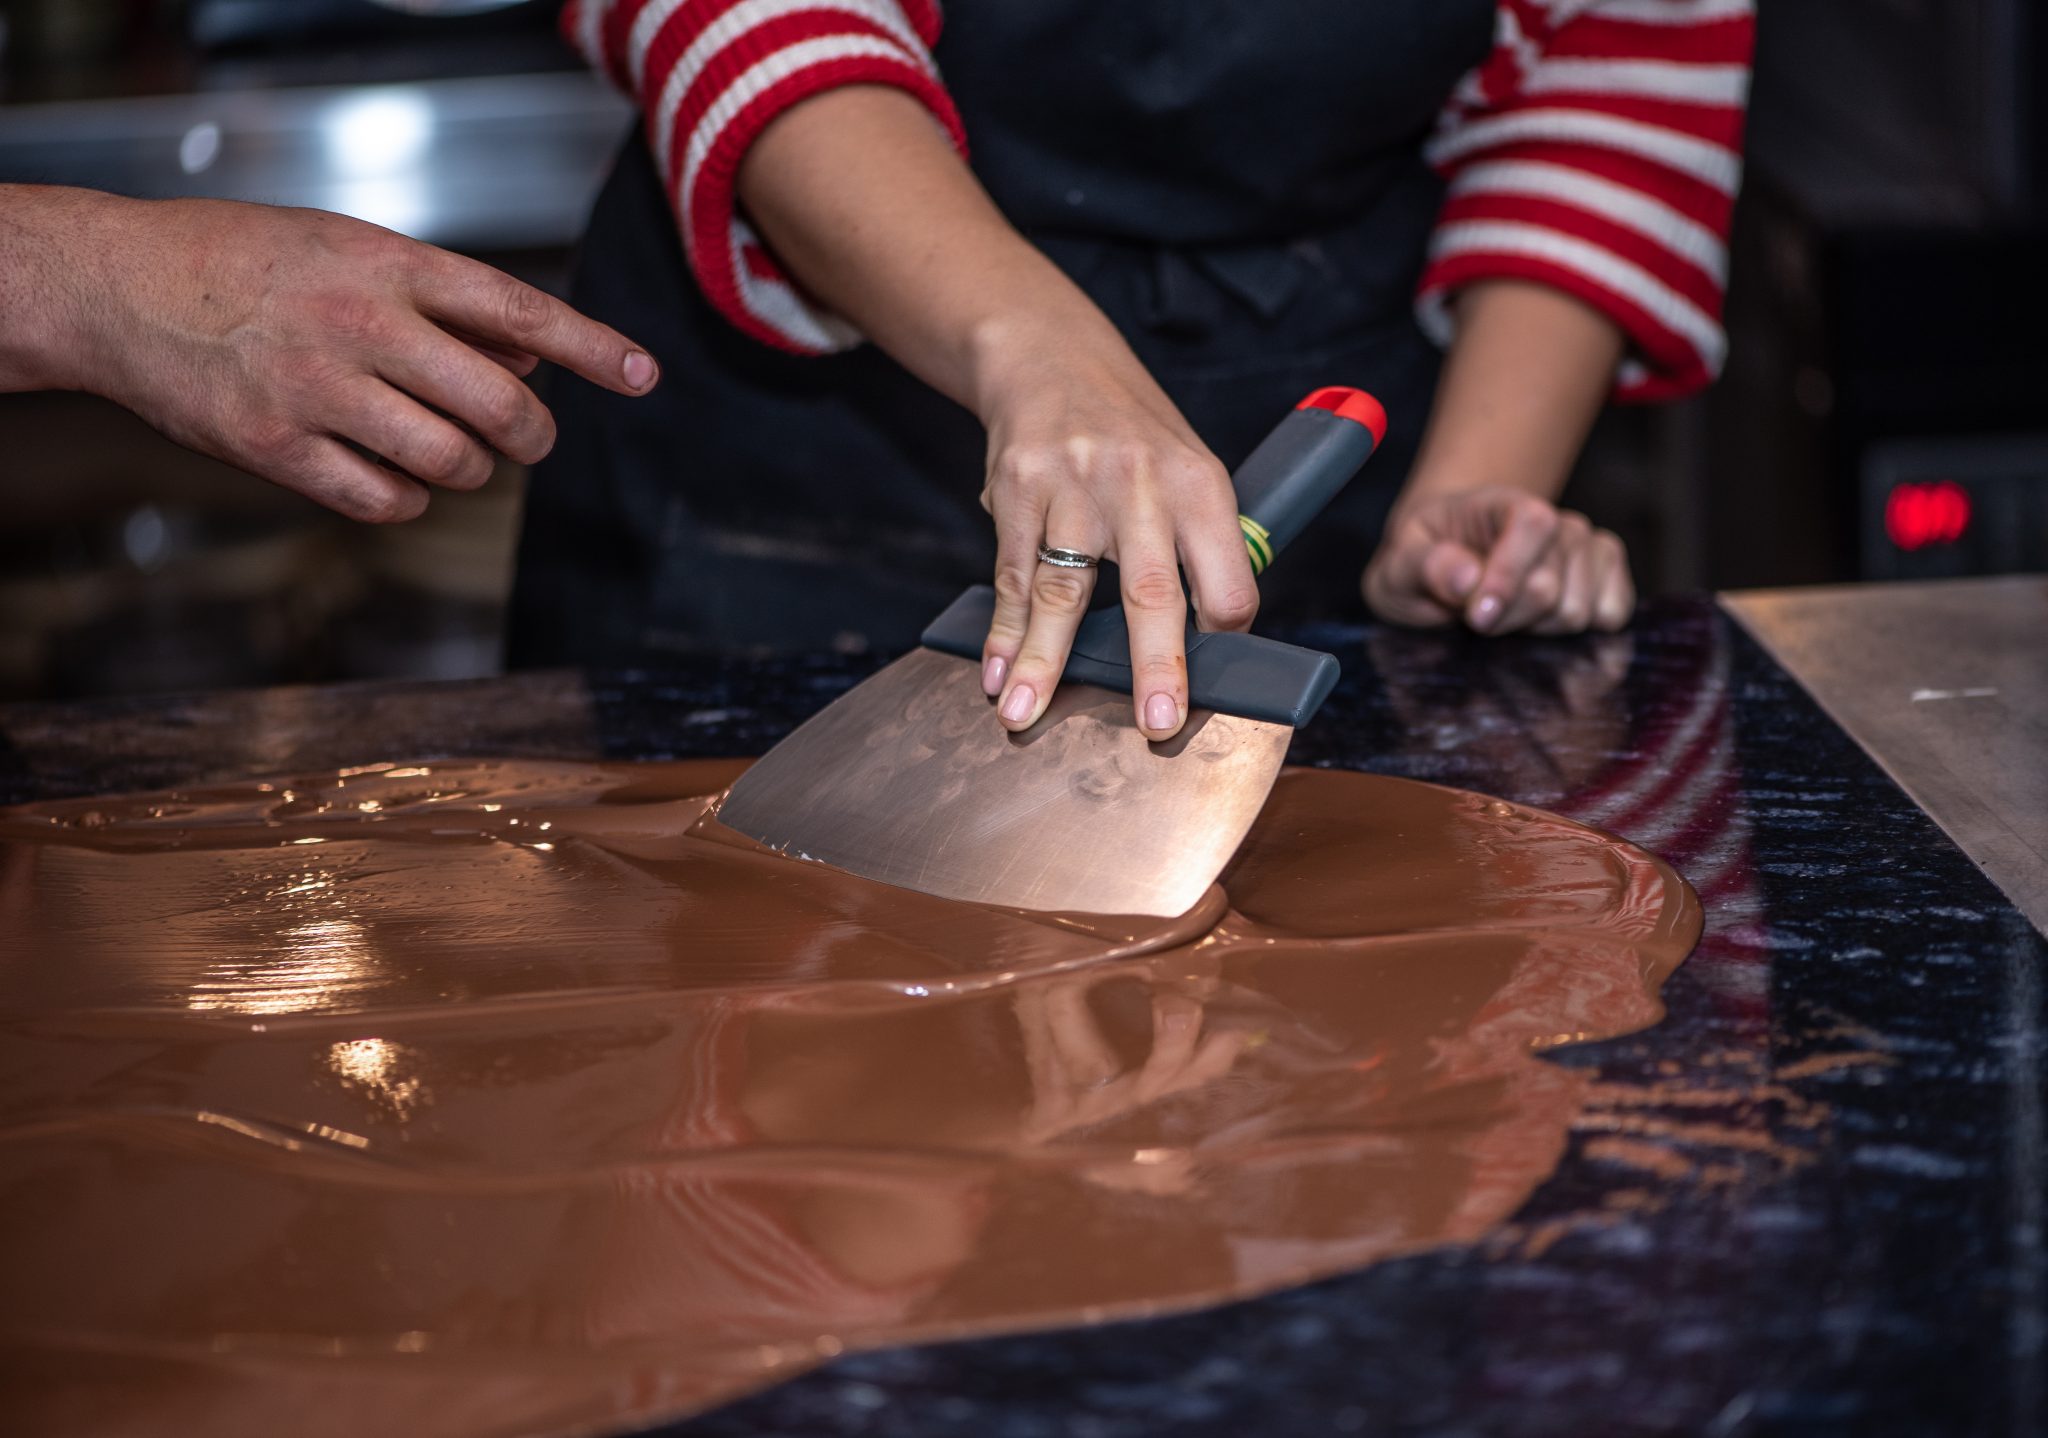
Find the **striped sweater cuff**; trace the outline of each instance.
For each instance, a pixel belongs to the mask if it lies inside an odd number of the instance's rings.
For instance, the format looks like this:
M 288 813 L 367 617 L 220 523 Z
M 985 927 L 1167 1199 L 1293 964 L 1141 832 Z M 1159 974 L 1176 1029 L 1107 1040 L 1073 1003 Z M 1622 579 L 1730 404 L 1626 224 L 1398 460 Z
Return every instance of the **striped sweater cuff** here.
M 1490 214 L 1485 206 L 1466 208 L 1458 219 L 1447 216 L 1435 231 L 1417 297 L 1417 316 L 1423 328 L 1438 344 L 1449 344 L 1455 330 L 1449 304 L 1462 287 L 1487 280 L 1518 279 L 1543 284 L 1576 297 L 1608 317 L 1623 330 L 1630 346 L 1617 371 L 1614 393 L 1617 400 L 1647 402 L 1679 397 L 1708 384 L 1719 371 L 1727 347 L 1719 319 L 1719 299 L 1685 294 L 1666 266 L 1640 253 L 1640 245 L 1616 244 L 1601 226 L 1579 226 L 1572 218 L 1543 213 L 1542 206 L 1502 206 Z
M 1569 7 L 1501 0 L 1494 53 L 1460 85 L 1426 154 L 1450 183 L 1417 295 L 1418 319 L 1439 343 L 1451 336 L 1450 301 L 1465 284 L 1510 277 L 1549 285 L 1584 300 L 1624 329 L 1630 348 L 1615 378 L 1618 400 L 1673 398 L 1703 386 L 1719 372 L 1727 349 L 1720 318 L 1727 277 L 1727 236 L 1741 173 L 1740 147 L 1753 31 L 1751 0 L 1586 0 Z
M 1670 156 L 1610 149 L 1571 134 L 1478 151 L 1467 164 L 1447 166 L 1451 179 L 1417 295 L 1418 319 L 1435 340 L 1447 344 L 1452 331 L 1449 302 L 1465 284 L 1512 277 L 1551 285 L 1592 305 L 1621 327 L 1630 343 L 1614 387 L 1617 400 L 1650 401 L 1677 397 L 1704 386 L 1719 372 L 1727 349 L 1720 318 L 1727 275 L 1726 232 L 1737 174 L 1732 153 L 1718 146 L 1696 156 L 1712 176 L 1676 173 Z
M 883 0 L 579 0 L 562 15 L 564 32 L 640 100 L 650 144 L 678 222 L 688 261 L 706 297 L 740 330 L 769 345 L 797 353 L 820 354 L 850 348 L 862 338 L 852 326 L 809 299 L 789 278 L 736 204 L 737 171 L 749 147 L 771 121 L 804 99 L 841 85 L 882 84 L 902 89 L 920 100 L 963 155 L 967 146 L 959 117 L 927 49 L 936 32 L 936 6 Z

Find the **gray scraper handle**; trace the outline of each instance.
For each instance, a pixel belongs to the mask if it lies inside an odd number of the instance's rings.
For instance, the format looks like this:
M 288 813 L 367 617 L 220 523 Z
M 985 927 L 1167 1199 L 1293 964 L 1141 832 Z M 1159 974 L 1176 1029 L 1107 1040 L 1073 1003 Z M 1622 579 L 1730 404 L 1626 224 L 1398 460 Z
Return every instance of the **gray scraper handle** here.
M 1336 682 L 1340 669 L 1334 656 L 1281 642 L 1234 632 L 1189 631 L 1186 646 L 1190 703 L 1195 707 L 1300 727 L 1315 712 Z M 1083 620 L 1062 679 L 1127 692 L 1133 687 L 1128 642 L 1121 608 L 1096 611 Z M 993 616 L 995 596 L 992 586 L 976 586 L 964 592 L 923 632 L 922 643 L 929 648 L 978 662 Z
M 1311 394 L 1273 430 L 1232 476 L 1241 507 L 1240 521 L 1255 574 L 1264 571 L 1280 548 L 1297 536 L 1359 470 L 1383 436 L 1386 420 L 1379 403 L 1362 391 L 1330 387 Z M 1311 717 L 1335 683 L 1340 667 L 1331 655 L 1249 635 L 1189 630 L 1185 638 L 1191 706 L 1299 727 Z M 1121 607 L 1092 612 L 1081 624 L 1062 679 L 1130 692 L 1132 683 L 1128 637 Z M 964 593 L 923 632 L 922 643 L 931 649 L 979 661 L 995 607 L 993 588 L 978 585 Z

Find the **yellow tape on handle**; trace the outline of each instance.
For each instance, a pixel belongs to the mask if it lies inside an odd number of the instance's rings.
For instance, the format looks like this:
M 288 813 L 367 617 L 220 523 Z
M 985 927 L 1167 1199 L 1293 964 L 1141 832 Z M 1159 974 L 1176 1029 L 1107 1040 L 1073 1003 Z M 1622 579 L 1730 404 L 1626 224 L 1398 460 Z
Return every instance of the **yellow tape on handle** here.
M 1246 515 L 1240 514 L 1238 518 L 1255 576 L 1262 574 L 1272 561 L 1273 557 L 1270 532 L 1265 527 Z

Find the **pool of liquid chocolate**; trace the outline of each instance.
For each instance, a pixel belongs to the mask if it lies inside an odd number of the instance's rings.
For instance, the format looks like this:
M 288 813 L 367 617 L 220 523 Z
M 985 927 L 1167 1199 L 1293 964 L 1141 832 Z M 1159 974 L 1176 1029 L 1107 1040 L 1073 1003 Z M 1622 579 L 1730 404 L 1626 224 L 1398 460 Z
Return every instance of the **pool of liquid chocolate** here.
M 404 1434 L 424 1438 L 623 1431 L 701 1409 L 855 1348 L 1145 1315 L 1266 1291 L 1424 1247 L 1473 1240 L 1510 1215 L 1557 1162 L 1588 1078 L 1535 1054 L 1654 1023 L 1659 987 L 1699 934 L 1698 903 L 1667 866 L 1622 842 L 1553 816 L 1471 794 L 1354 773 L 1289 770 L 1220 886 L 1174 921 L 1022 913 L 939 901 L 761 850 L 715 823 L 717 797 L 741 763 L 426 762 L 0 811 L 0 1427 L 12 1434 Z

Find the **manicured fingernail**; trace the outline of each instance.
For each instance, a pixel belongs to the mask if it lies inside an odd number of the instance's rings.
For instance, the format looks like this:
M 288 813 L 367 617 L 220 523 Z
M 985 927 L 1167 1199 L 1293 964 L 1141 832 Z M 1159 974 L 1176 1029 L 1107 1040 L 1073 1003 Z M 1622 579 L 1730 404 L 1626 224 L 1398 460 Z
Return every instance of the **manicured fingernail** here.
M 1156 732 L 1172 731 L 1178 720 L 1178 709 L 1172 697 L 1164 693 L 1156 693 L 1147 700 L 1145 707 L 1145 724 L 1147 729 Z
M 655 364 L 651 357 L 641 351 L 631 351 L 623 363 L 623 375 L 628 386 L 636 391 L 644 390 L 653 383 L 657 372 Z
M 1487 594 L 1481 596 L 1473 605 L 1471 620 L 1473 628 L 1482 632 L 1489 630 L 1500 616 L 1503 607 L 1501 599 L 1497 595 Z
M 1008 661 L 1000 655 L 991 655 L 985 659 L 981 681 L 985 694 L 992 697 L 1000 692 L 1008 667 Z
M 1481 567 L 1477 562 L 1468 559 L 1457 562 L 1454 566 L 1449 577 L 1454 597 L 1459 600 L 1467 598 L 1478 583 L 1481 576 Z
M 1035 691 L 1028 685 L 1020 684 L 1013 689 L 1001 708 L 1001 717 L 1012 723 L 1022 723 L 1030 720 L 1036 704 Z

